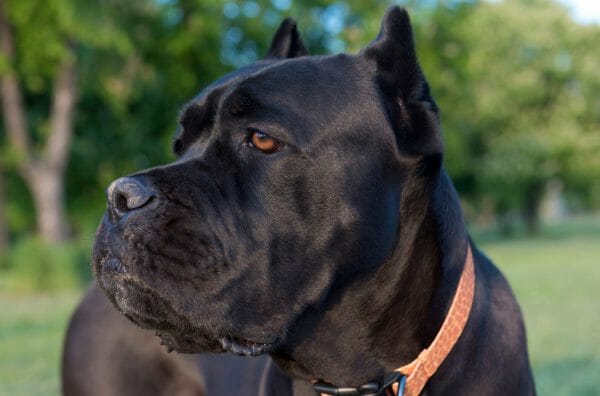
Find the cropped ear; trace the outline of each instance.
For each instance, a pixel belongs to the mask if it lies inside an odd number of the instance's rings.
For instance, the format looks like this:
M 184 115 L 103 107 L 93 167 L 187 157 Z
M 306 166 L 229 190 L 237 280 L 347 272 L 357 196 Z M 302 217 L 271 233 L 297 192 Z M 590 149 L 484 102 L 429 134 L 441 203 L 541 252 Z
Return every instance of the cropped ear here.
M 286 18 L 280 25 L 271 42 L 270 48 L 264 58 L 278 58 L 282 59 L 289 58 L 293 58 L 308 55 L 310 55 L 296 28 L 296 21 L 291 18 Z
M 439 125 L 438 108 L 431 96 L 428 85 L 417 59 L 412 28 L 407 11 L 396 6 L 389 9 L 384 17 L 379 35 L 363 52 L 363 56 L 376 65 L 376 80 L 382 93 L 386 98 L 385 102 L 391 122 L 395 132 L 400 151 L 420 155 L 441 155 L 442 149 L 442 140 Z

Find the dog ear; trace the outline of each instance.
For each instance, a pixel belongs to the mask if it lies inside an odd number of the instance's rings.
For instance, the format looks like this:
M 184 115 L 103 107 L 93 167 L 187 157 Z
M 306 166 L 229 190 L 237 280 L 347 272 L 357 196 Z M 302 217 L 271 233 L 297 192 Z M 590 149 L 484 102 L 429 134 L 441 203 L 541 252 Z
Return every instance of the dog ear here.
M 396 136 L 400 150 L 417 155 L 442 154 L 442 141 L 440 132 L 438 108 L 431 96 L 428 85 L 417 59 L 412 28 L 408 14 L 406 10 L 396 6 L 389 9 L 384 17 L 379 35 L 369 46 L 364 49 L 363 54 L 368 60 L 376 64 L 376 80 L 382 92 L 386 98 L 386 105 Z
M 283 59 L 288 58 L 292 58 L 309 55 L 308 51 L 296 28 L 296 21 L 291 18 L 286 18 L 280 25 L 271 42 L 270 47 L 266 54 L 265 58 L 278 58 Z

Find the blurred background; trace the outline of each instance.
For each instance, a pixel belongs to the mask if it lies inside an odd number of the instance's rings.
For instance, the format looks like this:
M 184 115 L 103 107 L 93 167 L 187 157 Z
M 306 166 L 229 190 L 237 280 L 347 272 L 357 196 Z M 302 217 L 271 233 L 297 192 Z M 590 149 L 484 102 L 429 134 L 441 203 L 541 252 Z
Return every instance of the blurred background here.
M 378 1 L 278 0 L 227 1 L 205 0 L 0 0 L 0 97 L 2 104 L 0 130 L 0 395 L 59 395 L 58 370 L 63 337 L 68 318 L 91 278 L 89 261 L 94 232 L 105 207 L 104 190 L 110 181 L 122 175 L 175 159 L 169 150 L 179 108 L 205 85 L 224 73 L 262 57 L 281 18 L 294 16 L 312 54 L 355 52 L 375 37 L 389 1 Z M 441 111 L 446 148 L 445 165 L 456 184 L 474 238 L 508 276 L 524 310 L 538 390 L 541 395 L 600 395 L 600 138 L 600 2 L 592 0 L 408 1 L 395 2 L 408 7 L 414 24 L 419 56 Z

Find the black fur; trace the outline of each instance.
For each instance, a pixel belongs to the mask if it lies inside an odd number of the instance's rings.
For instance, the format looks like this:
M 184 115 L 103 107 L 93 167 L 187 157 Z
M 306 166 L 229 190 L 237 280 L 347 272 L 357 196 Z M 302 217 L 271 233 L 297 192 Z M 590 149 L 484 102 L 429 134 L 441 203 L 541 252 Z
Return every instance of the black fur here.
M 150 187 L 156 198 L 121 214 L 113 201 L 99 229 L 94 250 L 94 271 L 99 283 L 115 306 L 136 324 L 159 331 L 162 341 L 180 353 L 222 352 L 225 338 L 239 343 L 238 353 L 250 354 L 252 344 L 270 355 L 284 374 L 272 365 L 265 374 L 261 392 L 279 394 L 311 394 L 310 381 L 321 378 L 342 386 L 358 386 L 413 360 L 433 339 L 443 321 L 457 285 L 469 242 L 456 192 L 442 166 L 442 147 L 438 111 L 417 60 L 409 18 L 405 10 L 395 7 L 387 11 L 379 37 L 358 55 L 308 56 L 292 20 L 284 20 L 271 45 L 267 58 L 216 81 L 190 102 L 183 113 L 174 146 L 179 158 L 174 163 L 137 173 L 126 180 Z M 460 341 L 425 388 L 425 394 L 495 395 L 529 395 L 534 393 L 521 313 L 506 281 L 489 260 L 474 248 L 477 280 L 473 310 Z M 280 149 L 268 155 L 253 147 L 248 137 L 257 129 L 280 141 Z M 122 180 L 114 183 L 110 191 L 126 195 Z

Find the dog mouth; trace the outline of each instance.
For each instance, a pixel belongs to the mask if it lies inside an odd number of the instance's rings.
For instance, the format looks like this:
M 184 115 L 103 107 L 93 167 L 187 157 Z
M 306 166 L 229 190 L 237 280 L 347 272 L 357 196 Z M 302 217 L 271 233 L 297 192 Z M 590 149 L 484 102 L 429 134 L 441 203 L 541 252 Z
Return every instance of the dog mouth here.
M 93 268 L 96 279 L 111 301 L 123 315 L 140 327 L 154 331 L 160 342 L 168 352 L 175 351 L 179 353 L 224 353 L 228 352 L 241 356 L 255 357 L 273 351 L 276 346 L 278 337 L 263 339 L 265 338 L 238 334 L 226 324 L 222 326 L 223 321 L 228 322 L 223 317 L 219 319 L 216 311 L 207 311 L 206 321 L 194 322 L 174 306 L 172 299 L 167 297 L 156 285 L 149 282 L 124 262 L 118 248 L 121 238 L 115 237 L 111 232 L 111 226 L 104 221 L 98 231 L 94 254 Z
M 228 336 L 223 337 L 219 337 L 219 341 L 224 352 L 231 352 L 238 355 L 243 356 L 258 356 L 271 350 L 274 344 L 275 343 L 262 343 L 246 340 L 245 339 Z
M 192 337 L 172 334 L 155 330 L 155 334 L 159 339 L 160 344 L 166 348 L 167 352 L 176 351 L 180 353 L 197 353 L 201 352 L 224 353 L 229 352 L 240 356 L 251 357 L 255 357 L 272 351 L 275 343 L 262 343 L 231 336 L 211 337 L 200 343 L 197 337 Z
M 176 351 L 180 353 L 198 353 L 202 352 L 221 353 L 229 352 L 240 356 L 255 357 L 263 354 L 269 352 L 274 349 L 275 342 L 260 342 L 229 335 L 224 336 L 211 334 L 211 332 L 198 328 L 187 323 L 182 327 L 186 329 L 184 333 L 180 332 L 181 328 L 181 324 L 172 323 L 163 316 L 160 320 L 154 315 L 149 314 L 145 312 L 133 311 L 129 309 L 130 302 L 124 306 L 122 299 L 119 305 L 123 313 L 132 321 L 142 327 L 156 330 L 155 334 L 159 339 L 161 344 L 166 348 L 167 352 Z
M 119 260 L 113 257 L 105 257 L 102 261 L 102 271 L 98 275 L 98 280 L 113 302 L 124 315 L 139 326 L 148 329 L 154 329 L 155 334 L 168 352 L 175 351 L 179 353 L 199 353 L 203 352 L 218 353 L 230 352 L 240 356 L 255 357 L 272 351 L 275 347 L 276 342 L 262 342 L 229 335 L 218 335 L 206 329 L 201 329 L 191 324 L 183 317 L 175 312 L 167 301 L 151 290 L 139 284 L 128 272 Z
M 275 343 L 266 343 L 256 342 L 237 337 L 229 336 L 219 336 L 213 337 L 203 334 L 203 341 L 199 341 L 198 336 L 182 335 L 163 331 L 155 330 L 155 334 L 159 339 L 161 345 L 165 346 L 167 352 L 176 351 L 180 353 L 197 353 L 201 352 L 224 353 L 229 352 L 240 356 L 255 357 L 270 352 L 274 349 Z

